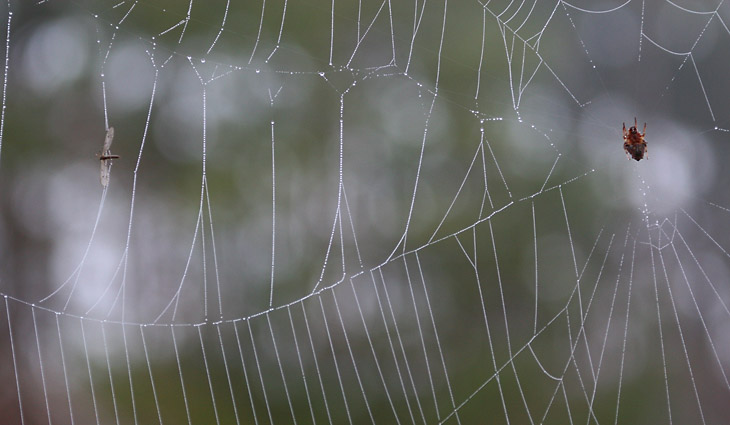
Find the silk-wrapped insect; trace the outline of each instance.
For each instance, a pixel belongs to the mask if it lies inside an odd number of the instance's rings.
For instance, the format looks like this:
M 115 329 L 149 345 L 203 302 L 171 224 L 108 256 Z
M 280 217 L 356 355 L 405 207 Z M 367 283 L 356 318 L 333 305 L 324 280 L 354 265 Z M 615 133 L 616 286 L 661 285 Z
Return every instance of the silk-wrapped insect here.
M 110 149 L 114 135 L 114 127 L 109 127 L 106 133 L 102 150 L 99 157 L 101 163 L 100 172 L 100 178 L 102 186 L 106 188 L 109 184 L 111 164 L 113 159 L 119 159 L 120 156 L 111 154 Z

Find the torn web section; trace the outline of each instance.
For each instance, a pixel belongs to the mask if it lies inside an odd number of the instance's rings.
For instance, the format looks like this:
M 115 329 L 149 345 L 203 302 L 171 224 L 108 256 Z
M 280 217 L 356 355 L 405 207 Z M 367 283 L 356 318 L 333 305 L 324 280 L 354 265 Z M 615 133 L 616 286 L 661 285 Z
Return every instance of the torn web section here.
M 138 156 L 140 185 L 135 197 L 107 204 L 106 214 L 134 209 L 130 245 L 121 238 L 110 244 L 119 251 L 130 248 L 126 279 L 95 287 L 90 292 L 99 302 L 76 296 L 91 319 L 62 314 L 13 300 L 6 303 L 8 342 L 2 355 L 31 354 L 12 365 L 33 379 L 31 384 L 9 385 L 11 404 L 17 399 L 20 410 L 36 401 L 39 420 L 69 411 L 76 422 L 286 422 L 295 419 L 335 423 L 361 417 L 375 422 L 465 422 L 483 416 L 486 405 L 501 423 L 634 422 L 712 423 L 721 414 L 727 385 L 724 344 L 727 293 L 721 287 L 727 273 L 726 213 L 722 183 L 704 166 L 709 144 L 721 145 L 723 130 L 670 125 L 651 116 L 652 111 L 701 111 L 723 107 L 710 96 L 702 103 L 705 71 L 716 64 L 703 55 L 695 73 L 681 46 L 699 58 L 705 37 L 660 38 L 650 23 L 665 17 L 662 8 L 675 7 L 680 17 L 722 16 L 683 10 L 662 2 L 659 9 L 641 3 L 584 11 L 568 3 L 336 3 L 314 10 L 316 37 L 298 39 L 298 13 L 308 7 L 294 2 L 287 13 L 284 2 L 230 5 L 222 1 L 201 9 L 199 2 L 154 11 L 158 21 L 124 12 L 137 6 L 121 3 L 107 11 L 133 37 L 160 39 L 158 95 L 152 109 L 150 132 L 154 136 Z M 629 162 L 621 150 L 621 122 L 648 121 L 650 159 Z M 58 345 L 74 356 L 65 369 L 52 368 L 59 360 L 51 316 L 62 316 Z M 63 392 L 63 372 L 77 376 L 69 398 Z M 668 160 L 667 147 L 698 146 Z M 181 178 L 167 184 L 160 176 L 175 170 Z M 666 77 L 673 85 L 653 84 L 652 75 Z M 138 135 L 145 120 L 117 128 L 133 128 Z M 641 68 L 650 57 L 660 71 Z M 62 259 L 67 270 L 78 264 L 75 259 Z M 111 186 L 125 173 L 117 166 Z

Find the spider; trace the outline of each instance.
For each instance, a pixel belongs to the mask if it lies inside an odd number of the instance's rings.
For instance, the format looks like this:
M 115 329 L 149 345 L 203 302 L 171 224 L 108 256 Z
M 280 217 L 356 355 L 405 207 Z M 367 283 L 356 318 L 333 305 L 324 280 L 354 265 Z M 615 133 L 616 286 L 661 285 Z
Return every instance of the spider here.
M 648 153 L 647 144 L 645 139 L 646 127 L 646 122 L 642 133 L 639 133 L 637 129 L 637 121 L 635 116 L 635 125 L 631 127 L 627 130 L 624 122 L 623 127 L 623 131 L 624 149 L 627 155 L 628 159 L 634 159 L 638 161 L 645 157 L 648 159 Z

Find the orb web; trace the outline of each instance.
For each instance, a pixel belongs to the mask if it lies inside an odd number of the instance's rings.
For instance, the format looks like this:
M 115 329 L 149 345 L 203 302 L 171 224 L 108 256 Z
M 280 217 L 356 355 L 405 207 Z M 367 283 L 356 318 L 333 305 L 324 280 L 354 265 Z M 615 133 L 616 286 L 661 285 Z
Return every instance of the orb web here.
M 93 0 L 68 4 L 49 0 L 25 4 L 9 1 L 2 6 L 5 46 L 0 144 L 2 344 L 0 350 L 6 384 L 0 394 L 9 423 L 547 423 L 716 423 L 727 417 L 728 383 L 728 198 L 723 168 L 728 134 L 728 6 L 723 2 L 412 2 L 193 1 L 169 2 Z M 622 123 L 646 122 L 647 159 L 627 160 L 622 147 Z M 100 186 L 97 152 L 109 127 L 116 128 L 114 165 Z

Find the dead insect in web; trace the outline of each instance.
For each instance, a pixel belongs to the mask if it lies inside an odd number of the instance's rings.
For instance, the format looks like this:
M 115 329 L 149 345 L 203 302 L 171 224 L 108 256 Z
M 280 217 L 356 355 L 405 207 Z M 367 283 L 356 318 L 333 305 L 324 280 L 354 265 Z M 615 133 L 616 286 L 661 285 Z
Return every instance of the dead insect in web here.
M 107 187 L 109 183 L 110 175 L 111 163 L 113 159 L 118 159 L 121 157 L 117 155 L 112 155 L 110 151 L 110 147 L 112 143 L 114 135 L 114 127 L 109 127 L 106 134 L 103 147 L 101 152 L 98 156 L 101 162 L 100 173 L 100 177 L 101 183 L 103 187 Z
M 643 133 L 639 133 L 637 129 L 637 121 L 635 116 L 635 125 L 631 127 L 627 130 L 624 122 L 623 127 L 623 131 L 624 149 L 627 155 L 628 159 L 635 159 L 637 162 L 645 157 L 648 159 L 648 155 L 647 144 L 645 139 L 646 123 L 644 125 Z

